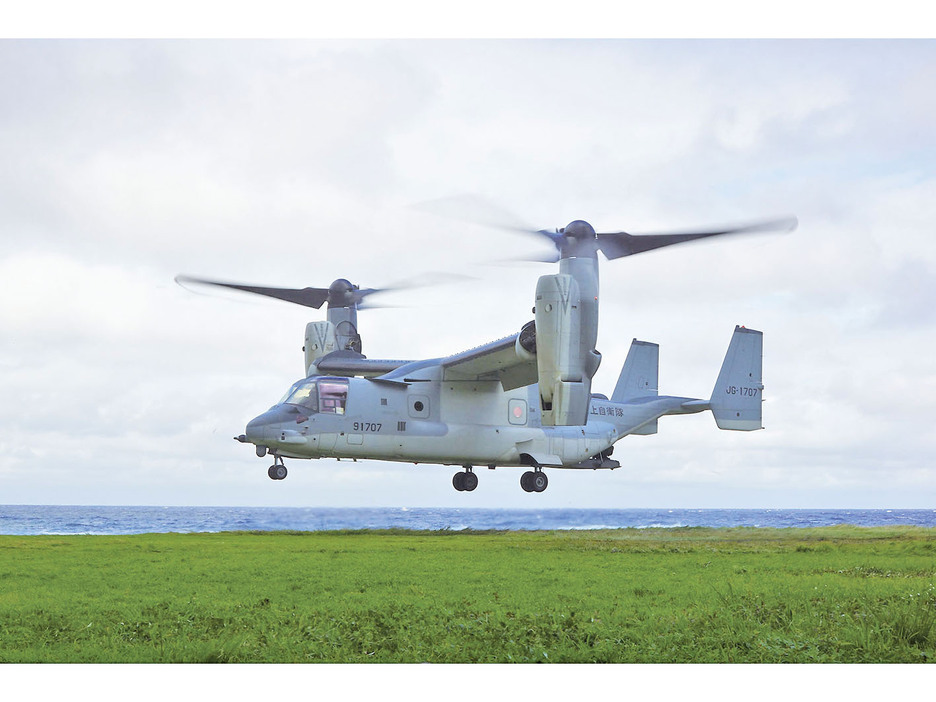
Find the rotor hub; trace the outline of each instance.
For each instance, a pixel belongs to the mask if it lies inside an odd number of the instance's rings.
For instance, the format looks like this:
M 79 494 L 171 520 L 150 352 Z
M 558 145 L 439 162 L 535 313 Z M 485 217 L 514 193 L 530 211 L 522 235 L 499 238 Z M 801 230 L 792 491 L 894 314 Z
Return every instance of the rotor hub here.
M 579 240 L 588 240 L 597 238 L 595 230 L 588 222 L 581 220 L 575 220 L 564 227 L 560 232 L 567 239 L 571 238 Z
M 355 298 L 354 293 L 357 288 L 351 282 L 346 279 L 337 279 L 331 283 L 328 289 L 328 303 L 330 306 L 341 307 L 350 306 L 355 303 Z
M 559 230 L 560 240 L 556 241 L 561 257 L 594 256 L 597 235 L 593 227 L 588 222 L 581 220 L 575 220 Z

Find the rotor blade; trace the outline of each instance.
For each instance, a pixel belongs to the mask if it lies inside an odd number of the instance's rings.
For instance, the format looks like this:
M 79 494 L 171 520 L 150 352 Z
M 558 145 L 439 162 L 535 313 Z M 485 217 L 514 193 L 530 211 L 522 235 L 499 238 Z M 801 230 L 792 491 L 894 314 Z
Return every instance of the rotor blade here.
M 402 307 L 399 305 L 393 305 L 372 303 L 364 301 L 365 302 L 358 303 L 355 307 L 359 310 L 389 309 L 398 309 Z
M 399 289 L 395 287 L 387 287 L 389 288 L 354 290 L 352 293 L 355 305 L 359 310 L 366 309 L 375 309 L 385 307 L 385 305 L 381 305 L 371 302 L 367 302 L 364 298 L 374 293 L 389 292 Z
M 491 228 L 534 236 L 541 239 L 546 238 L 559 252 L 562 244 L 562 236 L 558 232 L 546 230 L 538 230 L 530 226 L 515 214 L 481 196 L 469 194 L 462 194 L 419 203 L 411 206 L 415 209 L 436 216 Z M 521 261 L 552 262 L 558 261 L 558 254 L 554 256 L 548 253 L 507 260 L 514 262 Z
M 375 293 L 386 293 L 410 290 L 416 290 L 448 284 L 452 284 L 476 279 L 473 277 L 460 274 L 430 272 L 398 280 L 384 287 L 377 289 L 353 290 L 354 299 L 358 309 L 380 309 L 399 308 L 399 305 L 378 304 L 364 298 Z M 431 293 L 419 293 L 423 295 L 431 295 Z
M 795 217 L 703 231 L 675 232 L 657 234 L 635 235 L 624 232 L 608 233 L 598 233 L 598 247 L 608 259 L 614 259 L 634 255 L 659 248 L 715 236 L 773 231 L 792 231 L 799 223 Z
M 494 259 L 484 262 L 485 265 L 510 265 L 529 262 L 536 263 L 557 263 L 560 259 L 560 253 L 558 249 L 552 252 L 547 251 L 540 254 L 534 254 L 505 258 Z
M 396 290 L 402 288 L 396 287 L 386 287 L 388 288 L 374 289 L 370 288 L 364 289 L 358 289 L 354 290 L 355 299 L 360 300 L 367 296 L 375 293 L 388 292 Z
M 184 287 L 184 283 L 192 283 L 216 286 L 266 296 L 301 305 L 318 309 L 326 302 L 329 292 L 328 288 L 310 288 L 296 289 L 253 286 L 212 280 L 202 279 L 180 275 L 175 278 L 176 282 Z M 375 290 L 370 290 L 365 293 L 378 292 Z
M 531 262 L 536 263 L 555 263 L 559 261 L 561 257 L 561 236 L 558 240 L 551 234 L 549 236 L 553 243 L 552 252 L 546 247 L 540 252 L 517 256 L 513 256 L 500 258 L 493 258 L 483 262 L 486 265 L 508 265 Z M 540 232 L 533 230 L 514 230 L 526 234 L 539 234 Z
M 353 304 L 359 309 L 376 309 L 390 306 L 377 304 L 365 299 L 374 294 L 434 286 L 474 279 L 470 277 L 458 274 L 438 274 L 425 274 L 396 282 L 383 288 L 356 288 L 349 281 L 342 279 L 337 280 L 328 288 L 311 288 L 295 289 L 272 287 L 265 287 L 197 278 L 181 275 L 175 278 L 176 282 L 184 287 L 189 283 L 227 288 L 266 296 L 317 309 L 327 302 L 333 306 L 348 306 Z

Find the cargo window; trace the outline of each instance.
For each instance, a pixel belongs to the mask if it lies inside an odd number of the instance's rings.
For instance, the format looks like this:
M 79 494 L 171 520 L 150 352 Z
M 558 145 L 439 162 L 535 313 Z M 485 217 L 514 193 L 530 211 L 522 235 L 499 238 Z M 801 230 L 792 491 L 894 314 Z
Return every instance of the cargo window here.
M 318 379 L 319 411 L 323 413 L 344 414 L 346 405 L 348 390 L 348 380 L 340 378 Z

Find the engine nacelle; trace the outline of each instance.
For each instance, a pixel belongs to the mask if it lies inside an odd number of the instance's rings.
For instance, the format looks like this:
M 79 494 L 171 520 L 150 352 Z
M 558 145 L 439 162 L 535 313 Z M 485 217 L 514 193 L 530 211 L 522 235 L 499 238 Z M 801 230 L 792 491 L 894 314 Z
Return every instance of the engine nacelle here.
M 518 357 L 525 361 L 531 361 L 535 359 L 537 351 L 536 344 L 536 330 L 535 321 L 530 321 L 523 326 L 515 344 L 515 351 Z
M 322 357 L 339 349 L 335 325 L 329 321 L 310 322 L 306 325 L 304 346 L 305 360 L 305 374 L 310 375 L 310 368 Z
M 590 354 L 583 354 L 581 342 L 581 301 L 578 283 L 572 276 L 563 274 L 541 276 L 537 284 L 535 313 L 537 370 L 543 425 L 563 426 L 568 425 L 582 425 L 586 423 L 592 376 L 596 367 L 596 359 Z

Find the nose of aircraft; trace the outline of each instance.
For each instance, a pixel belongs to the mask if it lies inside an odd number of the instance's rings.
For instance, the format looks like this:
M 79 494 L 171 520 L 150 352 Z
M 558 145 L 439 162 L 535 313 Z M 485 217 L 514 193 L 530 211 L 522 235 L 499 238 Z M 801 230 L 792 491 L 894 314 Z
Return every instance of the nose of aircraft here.
M 282 423 L 289 421 L 295 423 L 295 415 L 299 414 L 299 409 L 289 405 L 277 405 L 266 412 L 254 418 L 247 424 L 245 438 L 247 442 L 257 444 L 262 443 L 273 438 L 273 434 Z
M 265 430 L 267 423 L 264 419 L 265 415 L 261 415 L 248 422 L 246 429 L 246 441 L 255 444 L 261 441 L 265 438 Z

